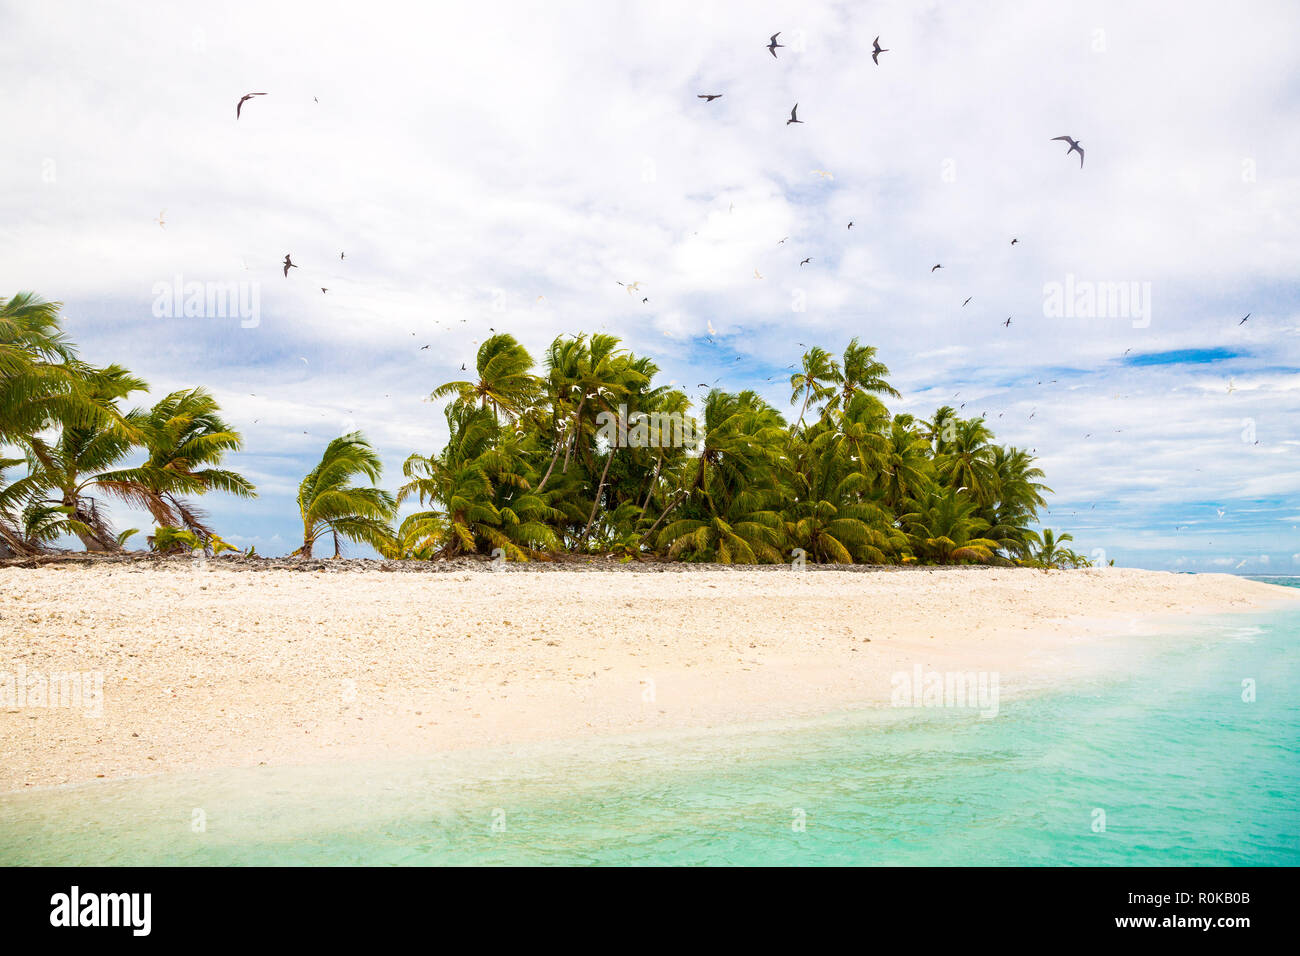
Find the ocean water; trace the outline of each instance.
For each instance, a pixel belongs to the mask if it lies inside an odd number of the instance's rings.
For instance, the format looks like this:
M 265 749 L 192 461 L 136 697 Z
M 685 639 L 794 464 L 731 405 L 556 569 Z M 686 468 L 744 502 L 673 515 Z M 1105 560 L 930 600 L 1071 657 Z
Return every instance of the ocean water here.
M 547 864 L 902 865 L 1300 865 L 1300 608 L 1208 619 L 1148 644 L 1123 672 L 1020 699 L 1002 699 L 999 716 L 987 720 L 970 710 L 884 710 L 703 732 L 643 735 L 362 765 L 254 769 L 116 781 L 0 797 L 0 864 L 371 865 Z M 1256 699 L 1243 701 L 1244 681 L 1252 680 Z

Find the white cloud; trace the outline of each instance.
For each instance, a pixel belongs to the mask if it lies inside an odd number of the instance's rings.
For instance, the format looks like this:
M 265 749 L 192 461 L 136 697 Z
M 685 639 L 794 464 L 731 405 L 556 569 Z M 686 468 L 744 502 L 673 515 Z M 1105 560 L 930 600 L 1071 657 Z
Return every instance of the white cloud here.
M 789 404 L 785 369 L 809 342 L 839 348 L 853 335 L 878 346 L 909 411 L 924 415 L 946 401 L 986 415 L 1002 440 L 1038 450 L 1056 493 L 1050 522 L 1073 531 L 1082 551 L 1130 538 L 1156 561 L 1218 550 L 1229 535 L 1256 535 L 1233 508 L 1213 538 L 1171 530 L 1206 517 L 1200 503 L 1273 502 L 1300 494 L 1300 342 L 1294 283 L 1300 261 L 1300 127 L 1292 121 L 1298 7 L 1275 1 L 1233 16 L 1205 1 L 1168 11 L 1112 1 L 1075 10 L 1017 5 L 972 7 L 749 4 L 406 6 L 239 5 L 107 11 L 93 4 L 16 6 L 7 12 L 0 115 L 14 131 L 0 186 L 0 254 L 9 282 L 67 302 L 68 325 L 89 359 L 127 363 L 162 391 L 198 383 L 210 385 L 249 438 L 240 465 L 257 475 L 264 497 L 256 507 L 211 501 L 214 514 L 254 537 L 267 521 L 291 521 L 298 477 L 344 421 L 355 421 L 383 450 L 391 479 L 409 451 L 433 452 L 446 434 L 439 409 L 421 401 L 436 384 L 457 377 L 490 327 L 515 333 L 537 356 L 556 333 L 606 329 L 660 362 L 665 380 L 755 388 L 782 408 Z M 225 320 L 150 319 L 152 284 L 175 277 L 260 282 L 262 322 L 253 330 Z M 1043 286 L 1064 279 L 1151 282 L 1153 320 L 1045 318 Z M 1242 355 L 1213 365 L 1123 365 L 1122 354 L 1219 347 Z M 1051 136 L 1075 134 L 1088 152 L 1084 170 Z M 777 27 L 791 46 L 774 62 L 762 46 Z M 866 51 L 877 33 L 891 50 L 876 67 Z M 1197 54 L 1214 22 L 1214 69 Z M 235 100 L 265 89 L 235 122 Z M 646 304 L 615 283 L 642 280 Z M 301 267 L 285 279 L 278 263 L 287 251 Z M 184 65 L 159 79 L 158 57 Z M 804 126 L 783 124 L 796 100 Z M 706 106 L 696 92 L 725 94 Z

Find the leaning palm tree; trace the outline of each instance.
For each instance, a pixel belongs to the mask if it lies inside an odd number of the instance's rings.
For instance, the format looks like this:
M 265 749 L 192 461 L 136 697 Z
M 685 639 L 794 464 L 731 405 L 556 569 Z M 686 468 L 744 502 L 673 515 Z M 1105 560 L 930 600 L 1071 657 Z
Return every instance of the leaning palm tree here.
M 359 476 L 367 478 L 374 485 L 382 476 L 382 464 L 377 454 L 360 432 L 352 432 L 330 441 L 321 460 L 299 485 L 298 500 L 304 531 L 303 545 L 291 555 L 310 559 L 316 541 L 328 534 L 333 537 L 335 557 L 340 557 L 340 538 L 366 543 L 380 551 L 390 548 L 393 536 L 390 523 L 396 512 L 396 502 L 390 493 L 380 488 L 357 486 L 351 483 Z
M 206 541 L 214 537 L 201 512 L 182 495 L 221 491 L 247 499 L 257 496 L 253 484 L 236 472 L 218 467 L 226 453 L 237 451 L 242 447 L 242 436 L 220 417 L 216 400 L 205 389 L 195 388 L 171 393 L 136 420 L 149 456 L 141 466 L 103 475 L 102 480 L 132 481 L 144 486 L 152 493 L 147 507 L 158 525 L 184 528 Z
M 88 393 L 84 386 L 93 376 L 94 370 L 77 359 L 74 348 L 60 328 L 58 303 L 46 302 L 28 291 L 0 300 L 0 443 L 20 441 L 23 436 L 43 431 L 60 422 L 87 425 L 113 423 L 119 428 L 124 425 L 115 407 L 116 395 Z
M 93 422 L 79 417 L 57 422 L 57 438 L 44 432 L 23 435 L 17 440 L 26 453 L 27 474 L 8 489 L 13 499 L 26 501 L 33 509 L 48 509 L 43 528 L 77 536 L 88 552 L 121 551 L 121 545 L 99 498 L 105 496 L 148 511 L 155 498 L 154 490 L 136 475 L 112 471 L 137 447 L 144 417 L 137 411 L 122 416 L 114 412 L 114 417 Z M 95 407 L 108 407 L 133 391 L 146 389 L 145 383 L 117 365 L 101 369 L 86 369 L 84 382 L 79 387 Z
M 455 381 L 445 383 L 434 390 L 430 397 L 435 400 L 454 393 L 460 403 L 471 404 L 477 401 L 483 408 L 491 408 L 497 420 L 502 412 L 512 420 L 518 417 L 535 401 L 540 389 L 540 382 L 531 372 L 533 360 L 525 348 L 509 334 L 499 332 L 485 340 L 478 350 L 476 361 L 477 381 Z

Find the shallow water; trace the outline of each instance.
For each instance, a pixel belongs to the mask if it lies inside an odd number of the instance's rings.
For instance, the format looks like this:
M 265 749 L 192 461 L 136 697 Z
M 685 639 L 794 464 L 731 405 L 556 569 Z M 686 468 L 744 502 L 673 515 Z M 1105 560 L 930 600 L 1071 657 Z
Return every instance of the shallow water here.
M 973 709 L 878 710 L 793 723 L 602 739 L 396 762 L 305 768 L 265 768 L 107 782 L 0 798 L 0 864 L 847 864 L 1300 865 L 1300 610 L 1207 619 L 1169 639 L 1152 641 L 1125 673 L 1075 683 L 1067 690 L 1002 701 L 999 716 L 983 720 Z M 1242 701 L 1245 679 L 1256 681 L 1256 701 Z

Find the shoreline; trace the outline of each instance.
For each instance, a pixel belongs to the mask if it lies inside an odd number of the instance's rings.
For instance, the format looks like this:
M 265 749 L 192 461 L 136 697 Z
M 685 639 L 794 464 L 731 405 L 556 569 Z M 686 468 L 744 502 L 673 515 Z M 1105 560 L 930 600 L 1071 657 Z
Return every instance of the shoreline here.
M 588 573 L 534 574 L 530 564 L 493 571 L 482 561 L 411 575 L 339 561 L 320 561 L 331 573 L 303 574 L 275 567 L 250 575 L 219 557 L 200 570 L 189 558 L 0 569 L 0 674 L 80 672 L 103 674 L 102 717 L 67 708 L 0 706 L 0 793 L 170 772 L 394 758 L 631 732 L 664 731 L 813 716 L 889 704 L 891 675 L 920 666 L 929 671 L 996 672 L 1008 697 L 1114 668 L 1125 652 L 1194 615 L 1260 610 L 1300 598 L 1296 592 L 1235 576 L 1104 569 L 896 568 L 893 573 L 848 574 L 806 569 L 663 565 L 692 574 L 611 574 L 633 565 L 553 565 L 545 569 Z

